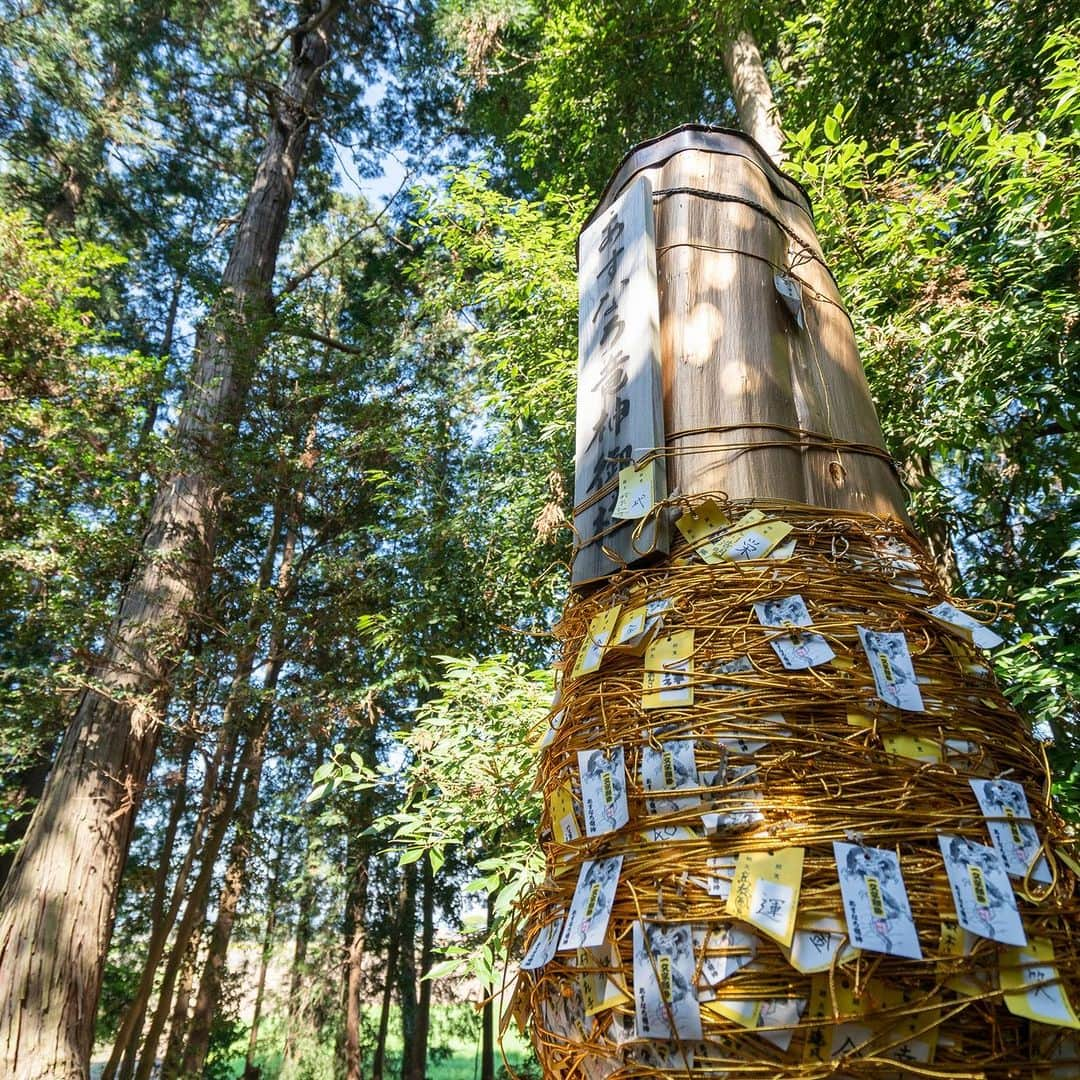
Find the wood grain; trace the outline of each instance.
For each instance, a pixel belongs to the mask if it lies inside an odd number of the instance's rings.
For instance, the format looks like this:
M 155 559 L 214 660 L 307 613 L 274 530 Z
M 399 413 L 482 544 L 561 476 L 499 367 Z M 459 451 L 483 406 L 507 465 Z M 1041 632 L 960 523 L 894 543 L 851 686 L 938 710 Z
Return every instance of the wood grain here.
M 571 575 L 574 586 L 607 576 L 619 568 L 668 551 L 669 529 L 663 514 L 647 519 L 635 539 L 639 521 L 614 518 L 619 471 L 665 445 L 662 408 L 657 272 L 652 189 L 646 177 L 630 180 L 579 237 L 579 357 L 576 417 L 575 506 L 579 508 L 573 519 L 577 542 Z M 662 501 L 668 495 L 663 467 L 655 468 L 651 505 Z
M 878 457 L 800 437 L 800 429 L 848 443 L 883 447 L 881 430 L 856 349 L 852 328 L 820 249 L 808 199 L 801 187 L 774 167 L 757 145 L 740 133 L 689 126 L 633 149 L 618 169 L 594 214 L 595 218 L 635 177 L 648 176 L 654 190 L 664 414 L 669 448 L 680 452 L 669 459 L 668 487 L 685 495 L 720 490 L 735 498 L 783 499 L 827 508 L 862 511 L 907 521 L 902 489 L 890 464 Z M 805 328 L 800 328 L 775 289 L 774 273 L 787 269 L 802 285 Z M 758 450 L 686 452 L 725 443 L 753 444 Z

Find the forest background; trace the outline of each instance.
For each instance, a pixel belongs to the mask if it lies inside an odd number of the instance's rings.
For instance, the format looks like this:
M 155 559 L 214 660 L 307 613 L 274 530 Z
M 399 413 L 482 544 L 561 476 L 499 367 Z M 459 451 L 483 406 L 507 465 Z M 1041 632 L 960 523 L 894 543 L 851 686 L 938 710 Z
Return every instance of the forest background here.
M 801 0 L 797 4 L 600 0 L 172 3 L 1 0 L 0 13 L 0 877 L 8 879 L 0 911 L 0 1049 L 19 1076 L 82 1077 L 92 1048 L 107 1077 L 186 1076 L 451 1076 L 454 1048 L 469 1044 L 463 1075 L 495 1076 L 491 1015 L 445 1004 L 500 980 L 517 889 L 536 872 L 534 749 L 551 696 L 552 624 L 567 593 L 576 330 L 575 234 L 627 147 L 686 121 L 739 126 L 723 53 L 740 32 L 755 36 L 787 139 L 785 168 L 810 190 L 824 249 L 850 311 L 889 447 L 909 483 L 913 512 L 955 594 L 1000 602 L 998 672 L 1047 744 L 1061 811 L 1077 818 L 1080 577 L 1076 511 L 1080 385 L 1080 24 L 1073 4 L 940 0 Z

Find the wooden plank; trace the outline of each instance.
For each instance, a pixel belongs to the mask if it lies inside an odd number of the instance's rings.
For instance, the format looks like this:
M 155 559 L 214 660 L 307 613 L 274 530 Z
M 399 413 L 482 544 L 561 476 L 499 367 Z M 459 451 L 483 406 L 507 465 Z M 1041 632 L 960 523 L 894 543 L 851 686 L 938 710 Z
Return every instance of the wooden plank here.
M 576 426 L 575 505 L 590 504 L 573 519 L 579 544 L 573 563 L 572 584 L 579 585 L 608 576 L 624 563 L 632 564 L 656 552 L 667 553 L 669 542 L 667 523 L 654 517 L 647 522 L 636 542 L 632 539 L 638 520 L 621 523 L 611 515 L 617 498 L 616 480 L 620 469 L 640 460 L 651 450 L 665 446 L 660 375 L 659 325 L 652 189 L 646 178 L 633 181 L 581 235 L 579 245 L 579 355 Z M 667 497 L 666 474 L 662 460 L 655 470 L 654 502 Z M 618 554 L 620 561 L 612 561 L 602 551 L 603 546 Z M 611 490 L 596 498 L 607 484 Z

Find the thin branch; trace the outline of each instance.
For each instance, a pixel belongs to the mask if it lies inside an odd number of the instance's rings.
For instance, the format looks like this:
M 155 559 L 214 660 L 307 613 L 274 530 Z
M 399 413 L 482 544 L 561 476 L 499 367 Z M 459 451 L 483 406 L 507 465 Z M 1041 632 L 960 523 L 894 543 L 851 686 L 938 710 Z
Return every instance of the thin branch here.
M 319 333 L 316 331 L 288 324 L 282 324 L 275 327 L 276 332 L 284 335 L 313 341 L 346 354 L 360 356 L 369 356 L 368 351 L 359 347 Z
M 319 9 L 303 22 L 296 25 L 285 31 L 272 43 L 260 53 L 260 58 L 272 55 L 288 40 L 294 36 L 309 33 L 318 28 L 321 23 L 342 6 L 342 0 L 331 0 L 322 4 Z
M 349 235 L 329 253 L 287 280 L 278 294 L 278 298 L 291 294 L 303 283 L 329 262 L 340 256 L 345 249 L 367 232 L 377 228 L 382 220 L 410 180 L 412 174 L 408 173 L 402 180 L 394 194 L 372 220 Z

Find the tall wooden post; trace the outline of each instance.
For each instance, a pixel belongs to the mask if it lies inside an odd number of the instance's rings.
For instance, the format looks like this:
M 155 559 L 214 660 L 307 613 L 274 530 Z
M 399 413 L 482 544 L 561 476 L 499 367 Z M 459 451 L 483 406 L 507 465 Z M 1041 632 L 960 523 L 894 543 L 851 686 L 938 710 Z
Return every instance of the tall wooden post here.
M 556 633 L 565 646 L 541 763 L 547 879 L 525 900 L 525 953 L 514 1008 L 528 1016 L 546 1077 L 682 1076 L 738 1080 L 1078 1076 L 1076 881 L 1080 869 L 1050 803 L 1044 758 L 978 650 L 1001 638 L 950 602 L 911 528 L 837 288 L 820 251 L 808 197 L 749 137 L 690 125 L 632 149 L 613 177 L 579 238 L 580 327 L 574 593 Z
M 857 352 L 852 326 L 817 240 L 809 198 L 750 138 L 736 132 L 688 125 L 632 149 L 620 164 L 583 229 L 580 259 L 603 269 L 608 249 L 599 250 L 611 212 L 642 179 L 650 186 L 653 214 L 645 239 L 655 252 L 663 413 L 663 429 L 650 428 L 634 451 L 636 460 L 648 452 L 653 437 L 678 453 L 667 461 L 667 489 L 687 496 L 721 490 L 733 499 L 769 499 L 875 514 L 908 522 L 901 486 L 884 450 L 881 430 Z M 600 351 L 589 329 L 603 326 L 604 283 L 594 284 L 595 269 L 582 284 L 582 366 Z M 593 420 L 582 418 L 582 393 L 593 389 L 583 380 L 579 394 L 578 504 L 588 497 L 593 460 L 582 461 L 581 447 L 592 434 Z M 626 284 L 634 292 L 627 308 L 640 317 L 642 285 Z M 631 399 L 630 419 L 649 411 L 645 402 Z M 587 572 L 575 572 L 575 580 L 595 580 L 593 559 Z M 627 332 L 619 346 L 632 348 L 642 342 Z M 626 394 L 648 393 L 651 384 L 626 388 Z M 578 524 L 579 539 L 586 541 L 595 531 Z

